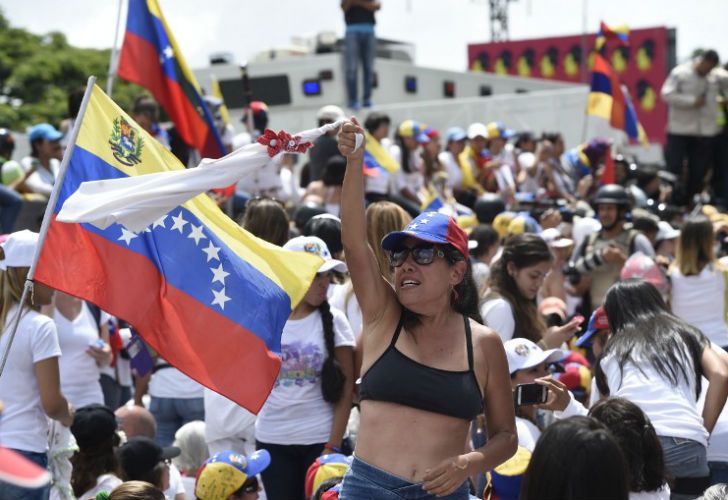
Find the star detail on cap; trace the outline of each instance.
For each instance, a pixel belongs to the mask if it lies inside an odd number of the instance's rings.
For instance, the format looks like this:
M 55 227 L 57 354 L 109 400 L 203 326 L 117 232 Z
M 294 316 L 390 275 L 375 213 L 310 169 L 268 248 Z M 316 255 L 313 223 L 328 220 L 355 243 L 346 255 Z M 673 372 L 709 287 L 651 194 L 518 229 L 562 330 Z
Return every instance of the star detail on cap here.
M 122 227 L 121 230 L 122 230 L 122 234 L 121 235 L 118 239 L 118 241 L 123 241 L 129 246 L 132 239 L 136 238 L 137 236 L 138 235 L 131 231 L 129 231 L 126 227 Z
M 215 247 L 211 241 L 210 241 L 207 247 L 201 250 L 207 255 L 207 262 L 209 262 L 214 259 L 219 261 L 219 255 L 218 255 L 221 249 L 219 247 Z
M 198 226 L 192 225 L 192 231 L 188 234 L 187 238 L 194 239 L 196 247 L 198 245 L 201 239 L 208 239 L 203 233 L 203 225 Z
M 415 229 L 420 225 L 417 223 L 411 223 L 408 227 L 408 229 Z
M 221 263 L 217 268 L 210 268 L 213 273 L 214 277 L 213 275 L 212 283 L 214 283 L 218 281 L 224 285 L 225 284 L 224 279 L 231 274 L 223 270 L 223 267 Z
M 182 235 L 184 226 L 190 222 L 184 220 L 182 211 L 176 217 L 172 216 L 173 222 L 174 220 L 173 226 L 169 229 L 172 230 L 178 230 Z
M 226 302 L 231 300 L 231 298 L 225 295 L 225 289 L 224 287 L 219 291 L 212 290 L 214 297 L 210 305 L 219 305 L 222 310 L 224 310 L 224 306 Z

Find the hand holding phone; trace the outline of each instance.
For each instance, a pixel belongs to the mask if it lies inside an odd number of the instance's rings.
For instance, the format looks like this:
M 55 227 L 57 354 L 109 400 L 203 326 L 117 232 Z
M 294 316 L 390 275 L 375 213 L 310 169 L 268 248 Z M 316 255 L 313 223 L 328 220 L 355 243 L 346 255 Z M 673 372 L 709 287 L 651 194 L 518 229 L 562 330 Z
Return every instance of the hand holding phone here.
M 521 384 L 517 385 L 514 391 L 514 401 L 517 406 L 523 406 L 546 403 L 548 395 L 548 387 L 546 386 L 535 383 L 531 383 L 527 384 Z

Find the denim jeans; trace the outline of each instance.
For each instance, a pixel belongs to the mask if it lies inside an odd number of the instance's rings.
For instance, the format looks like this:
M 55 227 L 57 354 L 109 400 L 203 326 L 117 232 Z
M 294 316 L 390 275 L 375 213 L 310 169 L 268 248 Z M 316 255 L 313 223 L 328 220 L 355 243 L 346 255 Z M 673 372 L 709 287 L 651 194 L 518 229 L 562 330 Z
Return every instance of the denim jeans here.
M 0 481 L 0 499 L 25 500 L 48 500 L 50 492 L 50 485 L 35 489 L 30 489 L 24 488 Z M 48 460 L 46 453 L 41 453 L 18 450 L 13 450 L 25 458 L 43 468 L 47 468 Z
M 688 439 L 665 436 L 658 436 L 662 446 L 667 471 L 675 480 L 672 492 L 671 498 L 675 499 L 688 498 L 693 498 L 700 495 L 709 484 L 710 471 L 708 467 L 706 447 L 698 442 Z
M 354 457 L 351 467 L 344 477 L 340 500 L 362 500 L 366 499 L 389 500 L 428 500 L 432 499 L 449 500 L 468 500 L 470 496 L 468 482 L 464 482 L 456 492 L 443 497 L 437 497 L 429 494 L 422 488 L 422 484 L 414 484 Z
M 176 431 L 183 425 L 192 421 L 200 420 L 204 420 L 204 402 L 203 398 L 169 398 L 151 397 L 150 407 L 150 411 L 155 418 L 157 425 L 156 441 L 161 446 L 170 446 L 173 442 Z
M 373 30 L 371 33 L 354 31 L 355 32 L 347 31 L 345 35 L 345 68 L 347 91 L 350 105 L 358 102 L 358 95 L 357 91 L 358 81 L 358 70 L 359 62 L 361 62 L 363 71 L 363 99 L 365 103 L 370 102 L 373 82 L 373 70 L 376 47 L 376 38 Z
M 728 483 L 728 462 L 716 462 L 710 461 L 708 464 L 710 471 L 710 480 L 711 486 L 717 484 L 724 483 Z
M 7 234 L 13 232 L 16 221 L 22 207 L 22 198 L 20 194 L 4 185 L 0 184 L 0 233 Z

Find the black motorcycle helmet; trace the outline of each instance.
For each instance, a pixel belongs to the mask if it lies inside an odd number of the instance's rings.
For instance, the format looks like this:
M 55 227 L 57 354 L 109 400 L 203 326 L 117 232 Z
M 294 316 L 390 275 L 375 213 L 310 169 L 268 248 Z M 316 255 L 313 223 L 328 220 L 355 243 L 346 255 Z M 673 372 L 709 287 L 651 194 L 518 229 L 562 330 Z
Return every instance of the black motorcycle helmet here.
M 505 210 L 505 204 L 501 196 L 495 193 L 486 192 L 476 200 L 474 206 L 474 211 L 480 224 L 491 224 L 496 216 Z
M 621 207 L 630 208 L 630 199 L 626 190 L 623 186 L 616 184 L 607 184 L 600 187 L 594 197 L 592 202 L 595 207 L 601 204 L 614 204 Z

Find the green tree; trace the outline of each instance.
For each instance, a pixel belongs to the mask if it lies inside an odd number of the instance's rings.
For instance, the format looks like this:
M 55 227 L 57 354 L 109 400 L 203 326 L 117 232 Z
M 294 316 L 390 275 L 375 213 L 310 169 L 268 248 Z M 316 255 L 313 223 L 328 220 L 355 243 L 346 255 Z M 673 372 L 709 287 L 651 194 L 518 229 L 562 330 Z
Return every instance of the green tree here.
M 75 47 L 69 44 L 64 34 L 57 32 L 51 32 L 44 35 L 37 35 L 20 28 L 13 28 L 0 8 L 0 106 L 0 126 L 21 130 L 35 123 L 48 122 L 58 126 L 62 120 L 68 116 L 68 94 L 80 87 L 85 87 L 89 75 L 97 75 L 97 84 L 105 89 L 111 49 L 91 49 Z M 143 93 L 144 89 L 130 83 L 117 80 L 115 84 L 113 98 L 123 109 L 130 109 L 136 95 Z

